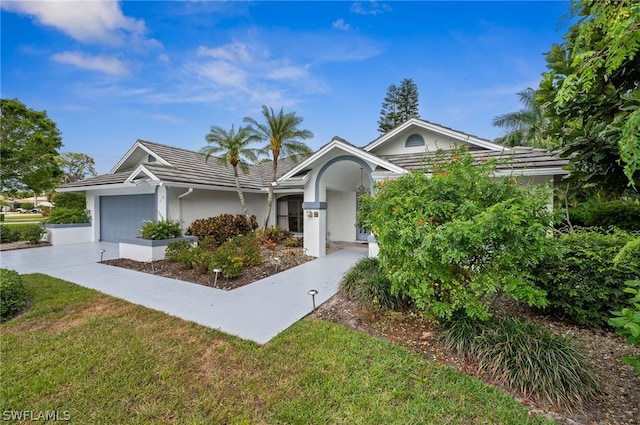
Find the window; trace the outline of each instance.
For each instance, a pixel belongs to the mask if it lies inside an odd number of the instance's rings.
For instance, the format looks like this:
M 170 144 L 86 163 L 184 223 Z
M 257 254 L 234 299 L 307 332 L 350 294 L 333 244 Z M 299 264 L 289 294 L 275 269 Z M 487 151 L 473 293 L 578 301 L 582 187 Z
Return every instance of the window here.
M 425 146 L 425 141 L 423 137 L 419 134 L 412 134 L 406 139 L 405 143 L 405 147 L 416 147 Z
M 278 199 L 277 204 L 277 223 L 280 228 L 298 233 L 303 233 L 303 211 L 302 209 L 303 195 L 290 195 Z
M 148 159 L 147 161 L 148 163 L 152 163 L 156 162 L 156 158 L 152 155 L 148 155 Z

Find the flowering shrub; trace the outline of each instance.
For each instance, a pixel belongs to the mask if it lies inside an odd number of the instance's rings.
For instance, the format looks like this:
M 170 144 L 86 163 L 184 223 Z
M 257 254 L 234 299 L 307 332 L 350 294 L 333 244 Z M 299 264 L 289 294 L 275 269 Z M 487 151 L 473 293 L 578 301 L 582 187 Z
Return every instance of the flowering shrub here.
M 177 221 L 168 219 L 166 220 L 155 220 L 147 221 L 140 230 L 143 239 L 160 240 L 178 238 L 182 236 L 182 232 L 179 220 Z
M 425 170 L 411 173 L 392 181 L 378 183 L 376 196 L 363 195 L 358 217 L 359 225 L 373 231 L 380 247 L 380 267 L 389 277 L 394 293 L 411 299 L 428 314 L 440 318 L 450 318 L 456 311 L 475 319 L 489 319 L 490 305 L 497 295 L 507 296 L 531 305 L 544 306 L 546 293 L 527 279 L 529 272 L 543 256 L 547 246 L 547 235 L 553 220 L 547 206 L 550 199 L 550 191 L 547 187 L 520 188 L 514 178 L 494 178 L 495 164 L 487 161 L 477 164 L 468 152 L 462 150 L 452 153 L 439 152 Z

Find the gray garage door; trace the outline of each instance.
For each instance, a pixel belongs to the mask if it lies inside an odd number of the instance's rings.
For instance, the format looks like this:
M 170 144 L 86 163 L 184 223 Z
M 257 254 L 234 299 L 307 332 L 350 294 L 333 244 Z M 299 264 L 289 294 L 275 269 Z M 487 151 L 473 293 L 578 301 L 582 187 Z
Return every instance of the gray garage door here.
M 146 195 L 100 196 L 100 238 L 102 241 L 117 242 L 124 238 L 129 238 L 136 237 L 145 220 L 156 219 L 155 194 L 149 194 Z

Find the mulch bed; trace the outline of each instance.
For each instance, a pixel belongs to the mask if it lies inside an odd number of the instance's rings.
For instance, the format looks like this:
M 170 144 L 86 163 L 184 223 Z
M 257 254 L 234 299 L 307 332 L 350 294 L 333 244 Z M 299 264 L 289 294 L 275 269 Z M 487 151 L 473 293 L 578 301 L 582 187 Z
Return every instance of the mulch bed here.
M 51 246 L 50 242 L 42 241 L 36 244 L 32 244 L 26 241 L 19 241 L 15 242 L 4 243 L 0 244 L 0 251 L 14 250 L 21 249 L 35 248 L 42 247 Z
M 166 260 L 160 260 L 152 262 L 139 262 L 128 259 L 105 260 L 101 263 L 165 277 L 181 280 L 219 289 L 232 290 L 312 260 L 315 258 L 305 255 L 302 248 L 289 248 L 279 245 L 275 249 L 261 248 L 262 264 L 245 268 L 239 277 L 232 279 L 226 279 L 220 274 L 216 280 L 215 274 L 201 273 L 184 265 Z

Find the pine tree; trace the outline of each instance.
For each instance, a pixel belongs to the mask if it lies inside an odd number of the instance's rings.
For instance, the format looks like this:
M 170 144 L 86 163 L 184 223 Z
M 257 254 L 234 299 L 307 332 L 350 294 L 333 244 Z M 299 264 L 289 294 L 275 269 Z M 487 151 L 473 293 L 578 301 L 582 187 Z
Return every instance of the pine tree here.
M 417 86 L 411 78 L 402 80 L 399 86 L 393 84 L 388 87 L 386 95 L 382 104 L 380 115 L 378 131 L 383 134 L 402 123 L 413 117 L 419 117 L 419 95 Z

